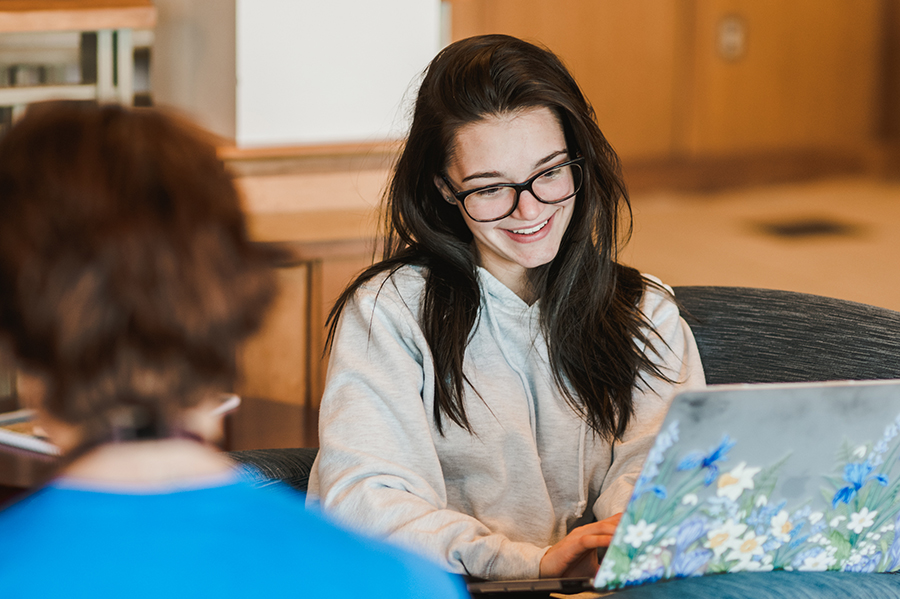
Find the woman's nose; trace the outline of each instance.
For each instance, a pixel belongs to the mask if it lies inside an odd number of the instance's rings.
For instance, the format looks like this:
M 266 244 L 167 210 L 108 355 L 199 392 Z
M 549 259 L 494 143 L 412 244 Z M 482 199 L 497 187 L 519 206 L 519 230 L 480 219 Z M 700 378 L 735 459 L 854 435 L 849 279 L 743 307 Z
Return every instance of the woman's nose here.
M 529 191 L 525 190 L 520 193 L 517 207 L 511 216 L 522 221 L 529 221 L 538 217 L 543 211 L 543 204 L 535 198 L 533 194 Z

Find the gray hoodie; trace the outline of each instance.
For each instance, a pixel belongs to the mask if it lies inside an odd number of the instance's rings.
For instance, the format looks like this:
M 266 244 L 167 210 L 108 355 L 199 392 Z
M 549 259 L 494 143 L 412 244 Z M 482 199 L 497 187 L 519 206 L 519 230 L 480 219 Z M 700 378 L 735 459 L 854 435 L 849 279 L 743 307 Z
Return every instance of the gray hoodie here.
M 464 370 L 480 397 L 466 387 L 465 406 L 475 434 L 470 434 L 444 417 L 444 436 L 437 432 L 434 423 L 433 361 L 418 320 L 425 280 L 421 268 L 404 266 L 386 281 L 383 275 L 366 284 L 347 305 L 339 322 L 320 413 L 320 451 L 310 478 L 308 503 L 317 503 L 345 525 L 404 545 L 456 572 L 491 579 L 537 578 L 543 553 L 575 527 L 623 511 L 672 396 L 679 391 L 705 385 L 696 342 L 674 303 L 653 288 L 646 291 L 640 308 L 662 338 L 651 341 L 662 358 L 649 354 L 677 384 L 645 377 L 634 388 L 635 416 L 623 440 L 612 446 L 598 437 L 562 398 L 550 371 L 546 343 L 539 326 L 540 301 L 530 306 L 485 270 L 478 268 L 483 303 L 466 351 Z

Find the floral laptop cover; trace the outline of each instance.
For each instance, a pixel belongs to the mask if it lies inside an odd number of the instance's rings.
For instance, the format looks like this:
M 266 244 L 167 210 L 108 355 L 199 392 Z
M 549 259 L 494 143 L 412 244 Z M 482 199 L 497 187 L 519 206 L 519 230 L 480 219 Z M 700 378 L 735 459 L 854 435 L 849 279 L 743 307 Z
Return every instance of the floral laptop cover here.
M 680 395 L 674 400 L 593 584 L 596 588 L 610 590 L 666 579 L 726 572 L 782 570 L 875 572 L 900 570 L 900 385 L 899 381 L 806 384 L 719 386 Z

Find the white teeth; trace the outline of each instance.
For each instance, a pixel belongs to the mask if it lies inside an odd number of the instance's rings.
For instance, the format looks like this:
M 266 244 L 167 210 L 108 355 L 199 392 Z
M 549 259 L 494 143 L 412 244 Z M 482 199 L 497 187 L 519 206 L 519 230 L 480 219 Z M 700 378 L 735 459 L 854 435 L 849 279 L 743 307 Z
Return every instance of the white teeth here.
M 527 229 L 512 230 L 513 233 L 518 234 L 532 234 L 542 229 L 546 225 L 549 219 L 531 228 Z

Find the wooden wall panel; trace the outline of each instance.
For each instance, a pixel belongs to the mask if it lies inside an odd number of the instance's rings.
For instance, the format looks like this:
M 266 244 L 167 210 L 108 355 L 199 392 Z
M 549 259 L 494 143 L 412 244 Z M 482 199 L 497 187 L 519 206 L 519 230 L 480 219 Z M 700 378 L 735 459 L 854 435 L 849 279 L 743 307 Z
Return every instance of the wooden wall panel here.
M 695 0 L 695 55 L 693 90 L 685 149 L 694 154 L 724 153 L 805 147 L 855 147 L 871 141 L 877 122 L 877 80 L 881 47 L 879 22 L 882 5 L 880 0 L 857 0 L 853 2 L 823 2 L 819 0 Z M 726 15 L 738 15 L 746 24 L 746 53 L 741 59 L 730 61 L 722 58 L 717 49 L 717 28 Z
M 884 0 L 884 12 L 882 26 L 882 59 L 880 72 L 881 84 L 879 88 L 880 97 L 879 124 L 879 137 L 882 141 L 894 144 L 900 143 L 900 0 Z
M 308 288 L 309 268 L 305 265 L 278 269 L 280 292 L 260 331 L 243 345 L 239 353 L 240 375 L 238 393 L 244 396 L 262 398 L 299 406 L 307 404 L 308 308 Z M 240 419 L 240 410 L 235 417 Z
M 453 0 L 453 39 L 478 33 L 501 32 L 543 42 L 565 59 L 596 108 L 600 124 L 626 163 L 666 160 L 675 161 L 740 156 L 782 155 L 786 152 L 848 151 L 865 159 L 880 138 L 894 138 L 898 126 L 896 58 L 898 0 L 857 0 L 850 2 L 811 0 L 553 0 Z M 746 53 L 736 61 L 723 58 L 717 47 L 720 22 L 728 15 L 738 16 L 746 26 Z
M 324 352 L 326 333 L 325 322 L 334 302 L 349 282 L 372 261 L 372 243 L 361 238 L 333 242 L 309 243 L 301 242 L 284 244 L 285 251 L 292 256 L 288 264 L 277 269 L 281 291 L 259 333 L 245 343 L 239 352 L 240 379 L 236 391 L 244 398 L 241 408 L 228 418 L 227 443 L 228 449 L 316 446 L 316 419 L 325 380 L 328 357 Z
M 665 156 L 673 151 L 675 128 L 673 116 L 676 79 L 680 77 L 679 57 L 675 51 L 681 20 L 678 3 L 655 0 L 511 0 L 453 0 L 452 28 L 454 40 L 480 33 L 504 33 L 543 43 L 563 58 L 596 110 L 600 126 L 621 157 Z
M 310 323 L 310 345 L 309 394 L 311 407 L 318 409 L 323 391 L 327 371 L 328 355 L 325 351 L 325 342 L 327 335 L 326 320 L 335 302 L 343 290 L 361 271 L 372 263 L 372 253 L 365 248 L 365 244 L 360 244 L 359 252 L 331 257 L 313 265 Z

